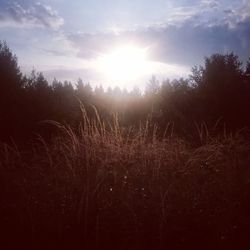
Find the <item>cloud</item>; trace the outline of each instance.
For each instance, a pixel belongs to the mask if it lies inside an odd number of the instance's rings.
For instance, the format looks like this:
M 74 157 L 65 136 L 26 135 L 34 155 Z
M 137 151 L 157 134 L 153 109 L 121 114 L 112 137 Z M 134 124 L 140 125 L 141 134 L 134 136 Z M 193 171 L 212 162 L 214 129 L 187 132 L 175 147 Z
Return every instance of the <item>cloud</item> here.
M 70 33 L 66 36 L 72 45 L 72 47 L 78 48 L 78 52 L 76 56 L 84 58 L 93 59 L 98 57 L 105 53 L 106 53 L 113 48 L 122 44 L 131 43 L 133 39 L 133 37 L 136 38 L 137 34 L 138 33 L 124 31 L 124 32 L 117 34 L 115 32 L 99 33 L 92 34 L 80 33 L 81 32 L 75 33 Z
M 213 9 L 217 9 L 219 6 L 219 2 L 216 0 L 204 0 L 201 2 L 201 6 L 205 8 Z
M 81 78 L 85 81 L 88 81 L 88 79 L 91 79 L 91 82 L 97 83 L 101 83 L 101 77 L 98 78 L 98 72 L 92 69 L 85 69 L 81 68 L 75 69 L 63 67 L 63 68 L 57 67 L 59 68 L 56 68 L 48 70 L 44 70 L 43 72 L 46 77 L 49 81 L 53 81 L 53 80 L 55 77 L 55 75 L 57 79 L 61 81 L 66 81 L 64 80 L 73 81 L 74 83 L 80 78 Z
M 192 18 L 181 25 L 172 25 L 166 24 L 165 27 L 152 27 L 130 31 L 125 31 L 118 34 L 114 33 L 106 33 L 86 34 L 82 33 L 68 34 L 67 37 L 73 47 L 78 49 L 77 56 L 86 59 L 93 59 L 109 51 L 118 46 L 133 44 L 137 46 L 148 48 L 148 56 L 150 60 L 159 62 L 182 65 L 193 65 L 202 63 L 205 56 L 208 56 L 214 53 L 227 53 L 233 51 L 240 56 L 241 59 L 245 61 L 250 55 L 250 19 L 240 19 L 232 27 L 228 22 L 229 18 L 225 17 L 225 19 L 217 20 L 213 20 L 213 22 L 195 22 Z
M 62 17 L 60 17 L 58 13 L 49 6 L 38 2 L 31 4 L 29 2 L 21 1 L 1 1 L 0 6 L 0 26 L 29 27 L 42 27 L 57 30 L 63 25 L 64 21 Z
M 141 47 L 147 48 L 149 60 L 162 63 L 166 65 L 181 65 L 189 67 L 202 63 L 205 56 L 209 56 L 213 53 L 225 53 L 233 51 L 244 61 L 250 56 L 250 4 L 249 0 L 245 0 L 235 2 L 229 1 L 225 4 L 226 1 L 207 0 L 199 1 L 182 0 L 177 2 L 185 2 L 187 5 L 169 5 L 165 18 L 153 20 L 155 23 L 148 27 L 148 22 L 140 27 L 138 23 L 135 29 L 127 30 L 117 24 L 118 27 L 108 32 L 85 33 L 84 31 L 80 32 L 68 32 L 61 28 L 59 32 L 53 32 L 54 38 L 58 38 L 58 33 L 62 34 L 60 40 L 52 41 L 50 32 L 38 30 L 32 33 L 34 38 L 38 40 L 35 44 L 44 55 L 46 66 L 48 63 L 47 56 L 51 56 L 49 61 L 58 60 L 58 62 L 71 64 L 74 68 L 78 66 L 70 61 L 71 58 L 86 61 L 86 64 L 91 63 L 100 56 L 112 50 L 116 47 L 131 44 Z M 15 1 L 0 0 L 0 25 L 24 27 L 28 26 L 35 27 L 43 27 L 54 30 L 59 29 L 63 24 L 63 20 L 56 11 L 46 5 L 29 0 L 21 0 Z M 72 79 L 74 75 L 81 76 L 92 79 L 99 74 L 95 71 L 91 72 L 83 66 L 80 70 L 66 69 L 52 70 L 47 72 L 48 76 L 59 75 L 67 79 Z M 45 37 L 44 33 L 48 33 L 49 38 Z M 105 21 L 109 18 L 106 14 Z M 27 31 L 27 37 L 31 34 Z
M 230 15 L 234 14 L 234 11 L 231 9 L 225 9 L 224 12 L 226 15 Z
M 157 33 L 159 38 L 152 49 L 152 55 L 156 57 L 157 60 L 167 60 L 182 64 L 190 65 L 201 63 L 204 57 L 216 53 L 227 53 L 233 51 L 237 54 L 244 60 L 250 56 L 250 22 L 242 22 L 232 29 L 228 24 L 222 24 L 210 26 L 199 25 L 195 26 L 191 23 L 187 23 L 181 27 L 169 27 Z
M 212 12 L 217 12 L 219 9 L 219 2 L 216 0 L 204 0 L 195 4 L 183 5 L 175 7 L 172 7 L 169 11 L 169 16 L 167 22 L 168 24 L 175 25 L 181 25 L 187 21 L 192 20 L 196 20 L 201 19 L 204 17 L 210 17 Z
M 49 55 L 56 56 L 56 57 L 60 56 L 60 57 L 64 56 L 68 56 L 68 53 L 61 50 L 59 51 L 60 50 L 50 49 L 46 49 L 40 48 L 41 51 Z
M 225 11 L 223 11 L 225 15 L 222 19 L 221 21 L 233 28 L 237 27 L 239 24 L 246 23 L 250 21 L 250 2 L 244 0 L 240 2 L 237 7 L 230 7 L 223 10 Z

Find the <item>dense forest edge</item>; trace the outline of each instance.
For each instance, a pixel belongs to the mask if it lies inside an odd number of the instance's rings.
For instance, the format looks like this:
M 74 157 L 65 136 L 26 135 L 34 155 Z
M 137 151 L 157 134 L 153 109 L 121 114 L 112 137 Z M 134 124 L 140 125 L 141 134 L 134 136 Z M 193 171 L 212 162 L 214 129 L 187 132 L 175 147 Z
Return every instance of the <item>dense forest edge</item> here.
M 99 87 L 92 88 L 90 84 L 80 79 L 75 83 L 55 80 L 50 84 L 42 74 L 33 70 L 30 75 L 24 75 L 21 71 L 16 57 L 5 42 L 0 42 L 0 219 L 1 244 L 5 249 L 20 249 L 21 245 L 28 249 L 171 249 L 237 249 L 249 243 L 250 223 L 250 132 L 250 58 L 244 65 L 235 53 L 215 54 L 205 58 L 204 65 L 193 67 L 190 76 L 186 79 L 158 81 L 156 77 L 150 79 L 144 92 L 136 88 L 131 91 Z
M 41 72 L 33 70 L 29 76 L 21 74 L 16 57 L 10 50 L 5 42 L 0 42 L 0 108 L 1 118 L 0 136 L 2 140 L 13 138 L 27 140 L 32 134 L 41 133 L 49 134 L 49 129 L 39 123 L 45 120 L 52 120 L 75 127 L 82 121 L 81 103 L 84 107 L 88 116 L 92 119 L 96 109 L 100 118 L 106 122 L 111 121 L 114 115 L 118 115 L 120 125 L 125 128 L 138 125 L 150 118 L 152 122 L 157 124 L 160 130 L 164 130 L 170 123 L 174 125 L 175 131 L 183 136 L 194 134 L 197 126 L 204 124 L 210 128 L 218 125 L 218 132 L 225 128 L 232 132 L 250 125 L 249 109 L 250 101 L 250 59 L 246 64 L 246 68 L 234 53 L 224 55 L 216 54 L 206 58 L 203 66 L 194 66 L 188 79 L 166 80 L 160 83 L 155 76 L 150 79 L 144 92 L 136 88 L 129 92 L 126 89 L 122 90 L 117 87 L 113 89 L 108 88 L 105 92 L 101 85 L 93 90 L 89 83 L 85 83 L 80 78 L 75 84 L 67 81 L 61 82 L 55 79 L 50 85 Z

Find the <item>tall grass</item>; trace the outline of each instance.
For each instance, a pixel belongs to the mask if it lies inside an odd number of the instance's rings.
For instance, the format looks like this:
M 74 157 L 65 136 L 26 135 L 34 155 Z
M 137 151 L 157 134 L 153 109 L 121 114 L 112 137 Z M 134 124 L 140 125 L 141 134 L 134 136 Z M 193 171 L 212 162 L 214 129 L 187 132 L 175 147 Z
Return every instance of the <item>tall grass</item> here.
M 85 108 L 81 106 L 83 116 L 82 123 L 76 128 L 50 121 L 45 121 L 58 129 L 58 134 L 48 142 L 38 136 L 32 143 L 30 150 L 20 151 L 15 144 L 11 145 L 1 144 L 0 149 L 0 172 L 1 200 L 0 215 L 2 219 L 1 227 L 3 244 L 11 250 L 17 244 L 23 243 L 28 249 L 165 249 L 187 249 L 193 247 L 207 248 L 216 247 L 228 249 L 246 240 L 250 227 L 250 217 L 248 213 L 250 193 L 250 144 L 244 137 L 244 131 L 232 134 L 225 132 L 221 135 L 214 136 L 204 124 L 196 125 L 198 142 L 188 141 L 175 135 L 173 124 L 169 124 L 164 132 L 159 131 L 157 125 L 151 123 L 149 119 L 138 127 L 121 128 L 117 114 L 110 123 L 103 121 L 94 107 L 95 118 L 90 119 L 86 114 Z

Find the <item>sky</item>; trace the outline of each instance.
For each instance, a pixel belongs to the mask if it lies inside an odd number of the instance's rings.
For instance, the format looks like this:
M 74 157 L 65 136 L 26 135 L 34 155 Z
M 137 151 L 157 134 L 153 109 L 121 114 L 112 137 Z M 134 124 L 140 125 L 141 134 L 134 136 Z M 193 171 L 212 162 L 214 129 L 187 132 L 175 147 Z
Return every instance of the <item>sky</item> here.
M 238 55 L 242 61 L 246 61 L 250 56 L 250 0 L 76 0 L 72 1 L 64 0 L 42 0 L 38 1 L 24 0 L 0 0 L 0 40 L 5 40 L 18 58 L 22 71 L 28 74 L 33 68 L 44 73 L 48 79 L 68 80 L 75 81 L 79 78 L 94 85 L 113 86 L 117 85 L 130 88 L 134 86 L 143 87 L 153 74 L 160 79 L 186 77 L 193 66 L 202 64 L 204 57 L 216 53 L 227 53 L 233 51 Z M 134 47 L 146 51 L 147 66 L 142 69 L 139 75 L 134 75 L 130 78 L 126 78 L 126 71 L 119 79 L 107 74 L 100 64 L 100 58 L 109 58 L 115 50 L 127 46 Z M 130 67 L 136 66 L 135 62 Z

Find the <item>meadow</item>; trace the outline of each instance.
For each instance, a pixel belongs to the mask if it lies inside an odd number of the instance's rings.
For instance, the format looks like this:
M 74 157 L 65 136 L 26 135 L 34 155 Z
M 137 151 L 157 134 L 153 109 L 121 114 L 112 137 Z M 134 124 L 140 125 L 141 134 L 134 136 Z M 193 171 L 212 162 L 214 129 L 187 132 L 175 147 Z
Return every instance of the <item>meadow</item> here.
M 138 128 L 132 128 L 122 131 L 118 118 L 114 116 L 112 124 L 106 125 L 97 114 L 91 121 L 84 113 L 81 125 L 75 130 L 68 126 L 51 121 L 45 121 L 57 129 L 58 133 L 49 143 L 39 136 L 33 140 L 31 150 L 19 150 L 15 144 L 1 144 L 0 150 L 1 190 L 1 220 L 2 244 L 10 249 L 23 244 L 28 249 L 192 249 L 196 248 L 209 249 L 235 249 L 248 241 L 249 224 L 250 172 L 249 168 L 250 156 L 250 143 L 245 137 L 248 131 L 239 131 L 233 134 L 225 131 L 222 135 L 214 136 L 205 126 L 197 127 L 197 135 L 190 141 L 179 137 L 169 125 L 163 135 L 157 131 L 157 126 L 148 120 Z

